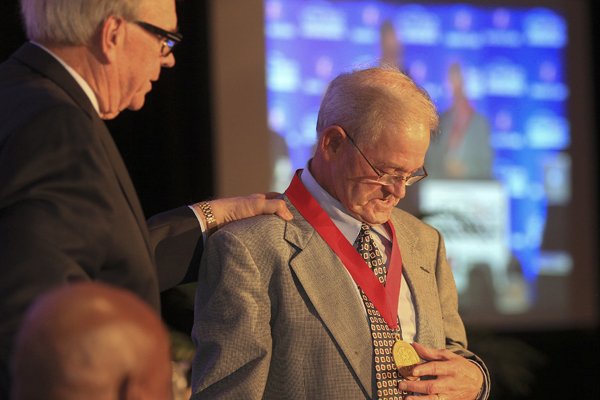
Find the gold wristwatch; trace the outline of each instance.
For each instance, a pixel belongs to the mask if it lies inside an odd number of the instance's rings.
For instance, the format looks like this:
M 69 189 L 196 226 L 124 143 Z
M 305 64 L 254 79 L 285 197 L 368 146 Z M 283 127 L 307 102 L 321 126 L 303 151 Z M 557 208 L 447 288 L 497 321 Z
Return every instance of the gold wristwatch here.
M 217 230 L 218 226 L 216 218 L 214 216 L 210 202 L 204 201 L 196 204 L 201 211 L 205 218 L 207 226 L 207 234 L 209 235 L 213 233 Z

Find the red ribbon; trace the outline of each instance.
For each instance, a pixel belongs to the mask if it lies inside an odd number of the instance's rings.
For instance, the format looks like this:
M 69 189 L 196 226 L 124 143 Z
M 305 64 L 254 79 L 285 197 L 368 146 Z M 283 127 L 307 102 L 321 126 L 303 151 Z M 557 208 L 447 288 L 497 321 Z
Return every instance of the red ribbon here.
M 304 186 L 300 178 L 301 169 L 295 173 L 290 185 L 285 193 L 291 202 L 336 254 L 350 274 L 355 282 L 363 291 L 379 312 L 391 329 L 398 329 L 398 323 L 397 315 L 400 286 L 402 275 L 402 260 L 393 225 L 387 221 L 392 237 L 392 251 L 387 270 L 386 285 L 381 284 L 367 263 L 358 252 L 343 235 L 327 214 Z

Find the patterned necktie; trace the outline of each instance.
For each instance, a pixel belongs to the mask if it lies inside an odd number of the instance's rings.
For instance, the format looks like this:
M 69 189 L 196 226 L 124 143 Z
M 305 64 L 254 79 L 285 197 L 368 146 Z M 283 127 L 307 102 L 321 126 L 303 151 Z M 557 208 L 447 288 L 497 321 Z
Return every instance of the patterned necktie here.
M 399 375 L 392 356 L 392 348 L 396 338 L 399 333 L 399 329 L 394 330 L 390 329 L 386 322 L 362 290 L 360 290 L 361 296 L 364 302 L 369 318 L 371 333 L 373 341 L 375 366 L 376 372 L 377 398 L 381 400 L 398 400 L 403 399 L 402 392 L 398 389 Z M 370 232 L 370 227 L 366 224 L 362 224 L 361 229 L 354 245 L 365 261 L 366 261 L 381 283 L 385 285 L 387 272 L 387 268 L 384 261 L 383 255 L 372 239 Z

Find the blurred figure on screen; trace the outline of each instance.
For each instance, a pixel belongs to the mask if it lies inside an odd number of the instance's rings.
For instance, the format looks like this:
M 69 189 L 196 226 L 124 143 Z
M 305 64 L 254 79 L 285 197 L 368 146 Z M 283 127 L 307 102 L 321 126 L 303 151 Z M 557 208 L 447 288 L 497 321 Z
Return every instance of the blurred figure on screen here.
M 256 217 L 224 227 L 209 239 L 200 269 L 193 335 L 197 350 L 192 369 L 192 399 L 406 399 L 404 391 L 428 394 L 430 399 L 467 400 L 488 398 L 489 376 L 482 360 L 467 349 L 465 330 L 457 309 L 457 291 L 439 232 L 396 207 L 409 186 L 425 178 L 424 157 L 438 120 L 436 110 L 428 95 L 396 68 L 380 67 L 340 75 L 331 82 L 322 100 L 317 123 L 318 143 L 312 160 L 294 175 L 284 197 L 294 217 L 290 222 L 268 217 Z M 413 369 L 405 373 L 415 377 L 436 375 L 429 380 L 403 380 L 391 354 L 399 345 L 402 349 L 393 357 L 398 363 L 413 355 Z
M 380 66 L 395 67 L 403 71 L 404 53 L 403 43 L 401 42 L 391 21 L 387 20 L 380 25 L 380 57 L 379 64 Z
M 452 103 L 449 109 L 440 115 L 440 135 L 433 140 L 427 155 L 426 163 L 430 177 L 436 179 L 492 179 L 492 150 L 490 146 L 490 126 L 488 120 L 481 114 L 474 109 L 466 95 L 464 78 L 461 65 L 456 62 L 450 65 L 448 72 L 448 83 L 452 98 Z
M 17 337 L 12 365 L 13 369 L 12 400 L 167 400 L 172 399 L 170 350 L 167 332 L 158 315 L 146 304 L 134 295 L 124 290 L 98 283 L 84 282 L 60 287 L 39 296 L 27 312 Z

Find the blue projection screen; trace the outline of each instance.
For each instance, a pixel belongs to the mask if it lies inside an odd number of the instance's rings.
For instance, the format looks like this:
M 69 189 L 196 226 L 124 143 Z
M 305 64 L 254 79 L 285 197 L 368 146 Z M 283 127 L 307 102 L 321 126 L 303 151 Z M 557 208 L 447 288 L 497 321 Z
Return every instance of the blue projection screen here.
M 440 132 L 432 143 L 426 162 L 430 177 L 409 189 L 409 195 L 399 205 L 439 229 L 445 237 L 448 256 L 455 274 L 463 317 L 471 324 L 493 325 L 502 320 L 528 321 L 535 315 L 546 321 L 563 321 L 568 312 L 574 259 L 568 244 L 567 224 L 572 197 L 571 129 L 567 111 L 570 94 L 566 73 L 566 51 L 569 41 L 567 20 L 558 10 L 542 7 L 516 7 L 422 2 L 266 0 L 265 8 L 266 72 L 269 126 L 276 160 L 272 185 L 274 190 L 284 190 L 294 170 L 305 166 L 312 153 L 316 138 L 315 126 L 319 103 L 329 81 L 341 72 L 383 64 L 394 64 L 407 73 L 431 95 L 440 113 Z

